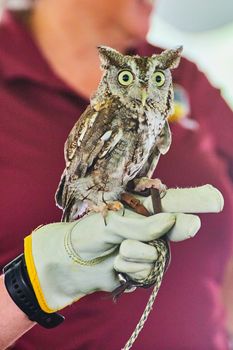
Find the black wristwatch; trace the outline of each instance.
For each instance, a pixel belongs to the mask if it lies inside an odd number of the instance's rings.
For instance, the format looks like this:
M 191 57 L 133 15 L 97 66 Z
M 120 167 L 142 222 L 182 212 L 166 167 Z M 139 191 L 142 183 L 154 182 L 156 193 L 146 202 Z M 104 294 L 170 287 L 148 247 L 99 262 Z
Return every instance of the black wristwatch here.
M 42 310 L 38 302 L 30 281 L 28 274 L 24 257 L 24 254 L 21 254 L 3 268 L 4 278 L 6 288 L 9 294 L 15 303 L 28 317 L 32 321 L 36 322 L 40 325 L 46 328 L 53 328 L 57 326 L 63 322 L 65 318 L 61 315 L 57 313 L 47 313 Z

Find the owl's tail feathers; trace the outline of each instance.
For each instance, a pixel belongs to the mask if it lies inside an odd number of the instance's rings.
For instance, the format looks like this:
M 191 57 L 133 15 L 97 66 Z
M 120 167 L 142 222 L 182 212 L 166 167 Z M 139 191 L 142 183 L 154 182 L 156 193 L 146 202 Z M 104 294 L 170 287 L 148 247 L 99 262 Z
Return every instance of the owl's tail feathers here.
M 88 203 L 87 201 L 77 200 L 74 195 L 72 195 L 69 201 L 63 210 L 63 214 L 61 220 L 63 222 L 71 222 L 76 220 L 80 218 L 88 212 Z
M 66 174 L 66 168 L 63 173 L 55 195 L 55 200 L 56 204 L 59 208 L 63 210 L 63 212 L 61 220 L 62 222 L 66 222 L 73 221 L 74 219 L 75 214 L 78 208 L 76 208 L 75 202 L 75 198 L 72 192 L 71 194 L 68 185 L 67 187 Z
M 61 209 L 63 209 L 65 206 L 67 197 L 66 184 L 66 176 L 65 171 L 64 171 L 61 177 L 57 190 L 55 194 L 55 201 L 57 206 Z
M 64 209 L 63 207 L 63 212 L 61 220 L 63 222 L 68 222 L 73 221 L 72 218 L 72 214 L 73 210 L 72 210 L 75 204 L 75 198 L 72 198 L 69 202 L 65 207 Z

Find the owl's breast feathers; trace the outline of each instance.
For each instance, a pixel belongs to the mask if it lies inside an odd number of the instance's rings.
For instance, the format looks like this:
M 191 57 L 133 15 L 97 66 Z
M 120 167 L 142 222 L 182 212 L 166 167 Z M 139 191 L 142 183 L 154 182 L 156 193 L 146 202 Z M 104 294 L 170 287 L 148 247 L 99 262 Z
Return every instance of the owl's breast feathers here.
M 65 145 L 65 154 L 66 166 L 56 196 L 57 203 L 62 208 L 66 207 L 73 197 L 79 200 L 87 198 L 93 201 L 97 200 L 98 192 L 110 193 L 109 200 L 116 199 L 125 188 L 128 182 L 137 176 L 140 171 L 144 177 L 143 168 L 147 173 L 150 169 L 150 165 L 154 163 L 153 152 L 156 159 L 159 157 L 159 147 L 155 146 L 158 140 L 158 145 L 162 144 L 159 134 L 164 129 L 164 125 L 168 127 L 164 119 L 159 115 L 157 116 L 152 110 L 140 115 L 134 114 L 116 98 L 109 98 L 105 103 L 94 106 L 89 105 L 71 131 Z M 148 166 L 148 160 L 152 163 Z

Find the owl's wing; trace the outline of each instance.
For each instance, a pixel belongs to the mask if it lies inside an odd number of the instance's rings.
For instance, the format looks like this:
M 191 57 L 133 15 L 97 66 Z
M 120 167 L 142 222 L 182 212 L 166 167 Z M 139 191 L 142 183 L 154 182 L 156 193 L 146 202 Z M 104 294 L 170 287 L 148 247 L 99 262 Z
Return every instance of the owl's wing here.
M 169 125 L 167 121 L 166 122 L 164 126 L 164 127 L 159 134 L 156 139 L 156 142 L 145 165 L 144 165 L 139 174 L 137 174 L 137 177 L 146 177 L 151 178 L 154 172 L 158 162 L 161 154 L 166 154 L 168 151 L 170 147 L 171 143 L 171 133 Z
M 98 111 L 89 105 L 72 129 L 65 144 L 65 155 L 66 167 L 64 171 L 55 196 L 57 205 L 62 208 L 66 208 L 73 198 L 73 190 L 69 186 L 72 180 L 76 181 L 80 178 L 86 177 L 93 168 L 97 161 L 108 155 L 122 138 L 123 132 L 121 125 L 117 124 L 115 118 L 116 108 L 112 106 L 111 100 L 109 101 Z

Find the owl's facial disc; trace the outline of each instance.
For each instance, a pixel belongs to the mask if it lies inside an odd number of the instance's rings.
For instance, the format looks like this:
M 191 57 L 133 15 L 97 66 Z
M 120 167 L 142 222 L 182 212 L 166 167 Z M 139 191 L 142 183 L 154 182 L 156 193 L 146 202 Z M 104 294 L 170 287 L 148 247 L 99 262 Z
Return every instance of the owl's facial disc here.
M 154 94 L 156 89 L 158 89 L 157 91 L 165 85 L 166 79 L 165 75 L 162 71 L 158 70 L 156 70 L 148 79 L 148 81 L 146 81 L 142 79 L 140 80 L 141 86 L 140 88 L 141 92 L 141 103 L 143 107 L 150 105 L 150 103 L 153 103 L 154 99 Z M 149 87 L 149 81 L 154 85 L 151 87 Z M 152 90 L 153 94 L 152 96 L 151 92 Z
M 118 74 L 118 83 L 122 86 L 126 88 L 133 84 L 135 81 L 135 77 L 131 70 L 127 69 L 122 69 Z M 141 92 L 141 98 L 140 103 L 141 103 L 143 107 L 145 107 L 147 100 L 147 99 L 149 95 L 147 91 L 147 87 L 142 87 Z M 143 80 L 142 83 L 145 86 L 145 82 Z

